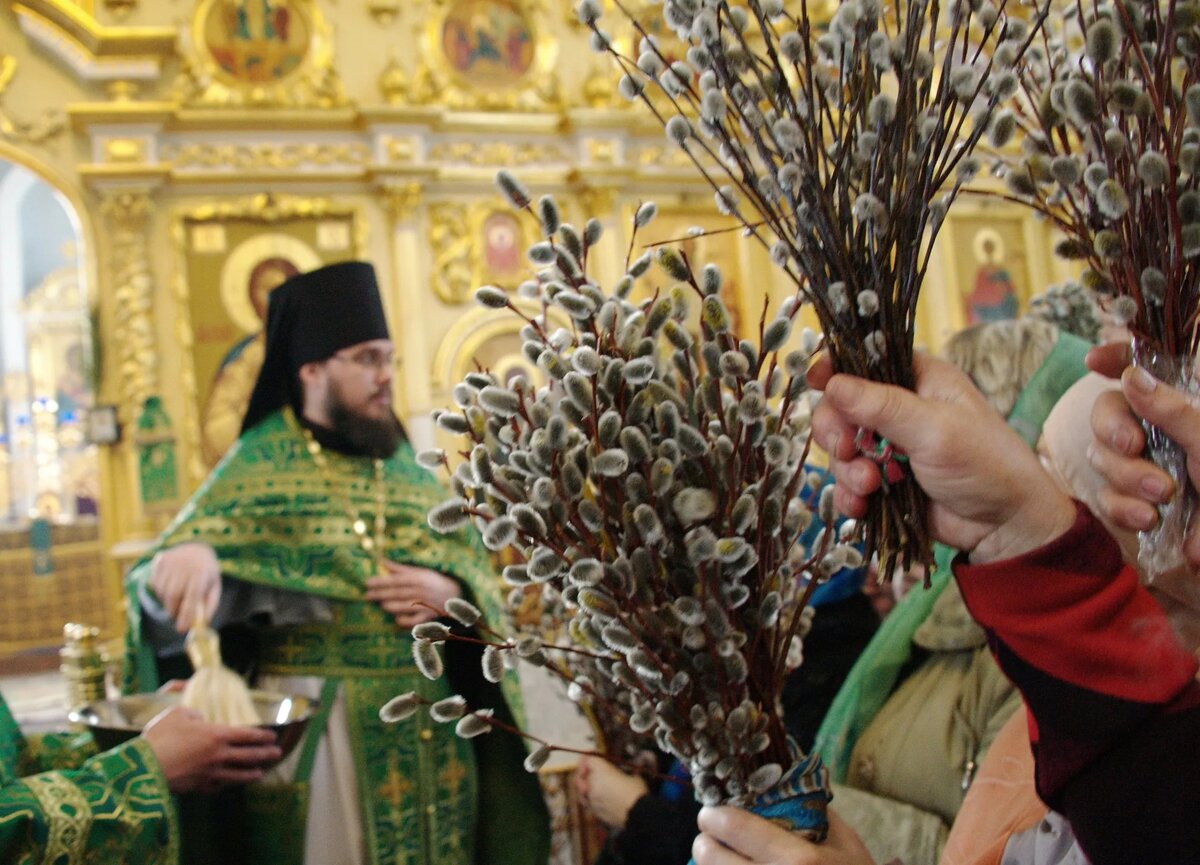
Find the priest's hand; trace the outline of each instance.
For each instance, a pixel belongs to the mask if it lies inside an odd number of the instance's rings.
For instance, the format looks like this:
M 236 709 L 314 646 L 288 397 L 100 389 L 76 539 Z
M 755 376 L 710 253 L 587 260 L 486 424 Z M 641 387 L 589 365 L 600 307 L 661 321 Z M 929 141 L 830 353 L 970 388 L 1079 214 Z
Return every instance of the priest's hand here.
M 169 788 L 174 793 L 211 792 L 223 785 L 250 783 L 261 779 L 266 768 L 278 761 L 283 756 L 272 731 L 252 726 L 231 726 L 206 722 L 194 709 L 175 707 L 163 712 L 148 723 L 142 734 L 157 758 Z
M 399 626 L 409 628 L 437 617 L 437 613 L 428 606 L 444 610 L 447 600 L 462 596 L 461 585 L 454 579 L 429 569 L 384 560 L 385 573 L 367 580 L 367 599 L 379 603 L 384 610 L 392 615 Z
M 948 363 L 919 355 L 913 360 L 918 383 L 916 393 L 846 375 L 833 375 L 829 357 L 822 357 L 809 372 L 810 384 L 826 392 L 813 413 L 812 429 L 816 440 L 829 454 L 836 482 L 835 503 L 841 512 L 854 518 L 865 515 L 868 499 L 881 485 L 880 465 L 859 453 L 855 440 L 858 429 L 872 429 L 908 454 L 907 465 L 931 499 L 930 526 L 935 539 L 971 553 L 973 562 L 982 563 L 1016 556 L 1046 544 L 1072 527 L 1076 513 L 1073 502 L 1060 491 L 1024 441 L 993 411 L 964 374 Z
M 873 858 L 857 834 L 832 809 L 828 812 L 829 833 L 825 843 L 815 844 L 758 816 L 734 807 L 704 807 L 699 813 L 698 824 L 701 833 L 693 843 L 692 851 L 696 865 L 874 865 Z
M 198 611 L 202 610 L 206 621 L 211 621 L 216 611 L 221 591 L 221 579 L 219 563 L 215 552 L 210 545 L 198 542 L 190 542 L 171 547 L 159 552 L 152 561 L 149 585 L 180 633 L 186 633 L 192 625 Z

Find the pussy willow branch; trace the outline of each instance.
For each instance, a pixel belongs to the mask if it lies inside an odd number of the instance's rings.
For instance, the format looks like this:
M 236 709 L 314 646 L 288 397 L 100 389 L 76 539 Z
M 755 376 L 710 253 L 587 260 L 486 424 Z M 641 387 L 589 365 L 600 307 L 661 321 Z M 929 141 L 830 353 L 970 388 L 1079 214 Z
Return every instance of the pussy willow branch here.
M 1168 290 L 1161 308 L 1147 302 L 1141 295 L 1140 274 L 1147 265 L 1161 268 L 1170 287 L 1196 285 L 1196 265 L 1183 258 L 1182 224 L 1178 214 L 1181 179 L 1178 163 L 1186 114 L 1180 95 L 1196 81 L 1196 63 L 1179 64 L 1175 51 L 1174 6 L 1167 7 L 1165 19 L 1159 6 L 1144 7 L 1160 50 L 1148 55 L 1137 38 L 1124 40 L 1115 59 L 1106 65 L 1082 67 L 1080 59 L 1058 60 L 1065 48 L 1052 46 L 1048 35 L 1043 34 L 1044 68 L 1022 68 L 1020 86 L 1030 110 L 1018 105 L 1020 127 L 1039 136 L 1052 155 L 1077 153 L 1105 165 L 1109 176 L 1131 193 L 1127 213 L 1107 226 L 1121 238 L 1123 254 L 1114 260 L 1100 258 L 1093 241 L 1097 226 L 1093 223 L 1092 206 L 1078 183 L 1055 193 L 1056 201 L 1049 201 L 1032 173 L 1026 174 L 1035 191 L 1031 202 L 1020 196 L 1008 196 L 1046 214 L 1076 245 L 1096 274 L 1109 274 L 1118 290 L 1133 298 L 1140 312 L 1134 326 L 1172 355 L 1195 349 L 1191 326 L 1195 317 L 1195 291 Z M 1081 70 L 1102 111 L 1086 130 L 1076 130 L 1063 117 L 1057 125 L 1048 125 L 1039 103 L 1074 70 Z M 1150 111 L 1142 113 L 1115 113 L 1107 107 L 1107 92 L 1113 81 L 1135 82 L 1149 99 Z M 1165 189 L 1143 190 L 1135 163 L 1137 156 L 1148 151 L 1158 152 L 1168 161 Z M 1130 144 L 1119 153 L 1112 152 L 1104 145 L 1104 134 L 1110 123 Z M 1127 33 L 1135 29 L 1124 2 L 1114 4 L 1114 13 Z M 1094 10 L 1076 1 L 1076 20 L 1083 29 Z M 1060 39 L 1069 38 L 1064 26 Z M 1195 189 L 1194 176 L 1186 185 Z
M 674 75 L 670 61 L 660 52 L 654 39 L 635 16 L 633 16 L 620 0 L 614 0 L 614 4 L 634 26 L 637 32 L 652 48 L 658 59 L 664 66 L 668 75 Z M 608 52 L 614 56 L 625 73 L 635 80 L 645 76 L 637 65 L 616 51 L 610 42 L 608 46 Z M 698 102 L 689 82 L 681 82 L 681 94 L 686 96 L 689 107 L 693 112 L 698 111 Z M 660 123 L 665 127 L 666 121 L 643 89 L 639 98 L 654 114 Z M 676 96 L 664 89 L 662 91 L 670 102 L 677 115 L 686 116 L 688 112 L 684 110 Z M 738 184 L 743 197 L 749 197 L 750 193 L 740 179 L 731 173 L 726 172 L 731 180 Z M 719 163 L 719 158 L 702 139 L 696 139 L 709 156 Z M 689 154 L 703 175 L 705 170 L 693 154 Z M 764 248 L 769 249 L 769 245 L 764 238 L 758 237 Z M 712 184 L 715 192 L 719 192 L 719 186 Z

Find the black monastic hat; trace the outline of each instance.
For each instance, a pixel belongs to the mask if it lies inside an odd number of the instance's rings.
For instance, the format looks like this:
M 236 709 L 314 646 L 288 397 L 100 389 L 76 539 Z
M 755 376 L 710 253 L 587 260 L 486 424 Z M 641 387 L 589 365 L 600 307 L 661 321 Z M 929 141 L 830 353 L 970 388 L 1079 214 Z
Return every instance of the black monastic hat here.
M 390 338 L 373 265 L 365 262 L 349 261 L 330 265 L 294 277 L 279 285 L 269 294 L 264 362 L 257 379 L 242 425 L 243 433 L 292 401 L 296 391 L 298 370 L 306 363 L 325 360 L 346 347 L 372 340 Z

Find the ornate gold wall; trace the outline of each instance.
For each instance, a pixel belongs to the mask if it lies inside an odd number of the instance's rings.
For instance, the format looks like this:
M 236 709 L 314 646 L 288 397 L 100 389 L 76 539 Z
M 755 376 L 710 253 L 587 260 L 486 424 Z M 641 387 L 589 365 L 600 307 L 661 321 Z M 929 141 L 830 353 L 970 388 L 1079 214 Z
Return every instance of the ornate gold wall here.
M 232 421 L 221 413 L 252 371 L 258 322 L 253 297 L 293 270 L 357 255 L 373 260 L 381 272 L 392 329 L 404 361 L 397 402 L 419 444 L 432 439 L 428 410 L 447 401 L 449 385 L 476 360 L 501 368 L 519 354 L 513 329 L 470 303 L 476 285 L 520 282 L 530 225 L 511 217 L 491 183 L 497 168 L 511 168 L 535 193 L 555 192 L 572 222 L 596 215 L 609 229 L 596 266 L 600 279 L 616 278 L 638 201 L 655 198 L 664 214 L 655 227 L 665 236 L 693 225 L 719 226 L 708 191 L 641 110 L 616 97 L 614 68 L 592 51 L 566 0 L 138 0 L 5 0 L 0 7 L 0 157 L 29 167 L 62 191 L 80 214 L 104 362 L 99 401 L 115 405 L 125 434 L 103 449 L 101 523 L 104 548 L 118 553 L 154 533 L 176 502 L 199 482 Z M 1020 211 L 966 204 L 953 216 L 932 266 L 919 339 L 935 347 L 964 321 L 964 296 L 985 267 L 1007 266 L 1019 293 L 1027 294 L 1059 276 L 1039 227 Z M 695 251 L 722 264 L 738 314 L 757 319 L 766 296 L 774 306 L 786 294 L 765 256 L 730 234 Z M 164 441 L 177 452 L 177 495 L 147 496 L 138 469 L 146 446 Z M 134 426 L 149 396 L 161 396 L 171 427 L 135 442 Z M 119 564 L 111 556 L 107 576 L 116 602 Z

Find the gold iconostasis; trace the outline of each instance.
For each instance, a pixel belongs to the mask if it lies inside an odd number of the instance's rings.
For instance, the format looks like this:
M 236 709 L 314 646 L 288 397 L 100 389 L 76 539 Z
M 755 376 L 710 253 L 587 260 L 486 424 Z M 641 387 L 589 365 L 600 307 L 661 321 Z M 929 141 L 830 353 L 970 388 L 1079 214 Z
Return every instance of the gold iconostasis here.
M 695 237 L 692 228 L 724 229 L 707 186 L 644 110 L 618 96 L 612 60 L 589 50 L 589 35 L 563 0 L 18 0 L 0 4 L 0 291 L 4 296 L 0 365 L 5 407 L 0 445 L 0 653 L 58 642 L 63 620 L 83 616 L 112 636 L 121 630 L 119 576 L 233 440 L 262 354 L 262 321 L 268 292 L 292 274 L 347 258 L 369 258 L 378 268 L 403 370 L 396 383 L 397 405 L 418 447 L 435 441 L 429 411 L 448 402 L 450 385 L 478 363 L 505 375 L 528 371 L 510 319 L 473 303 L 474 288 L 487 283 L 513 289 L 531 273 L 524 253 L 539 229 L 527 214 L 512 213 L 493 186 L 495 171 L 507 167 L 536 195 L 554 193 L 571 223 L 597 217 L 607 233 L 592 257 L 593 277 L 609 286 L 621 275 L 634 211 L 642 200 L 655 199 L 661 212 L 642 241 L 682 240 L 694 260 L 717 263 L 725 276 L 725 297 L 736 318 L 751 324 L 790 293 L 762 251 L 735 231 Z M 976 316 L 1021 310 L 1031 294 L 1065 276 L 1043 227 L 1024 212 L 984 199 L 970 199 L 953 212 L 929 268 L 917 340 L 931 349 Z M 632 31 L 613 35 L 627 51 Z M 632 5 L 649 22 L 649 2 Z

